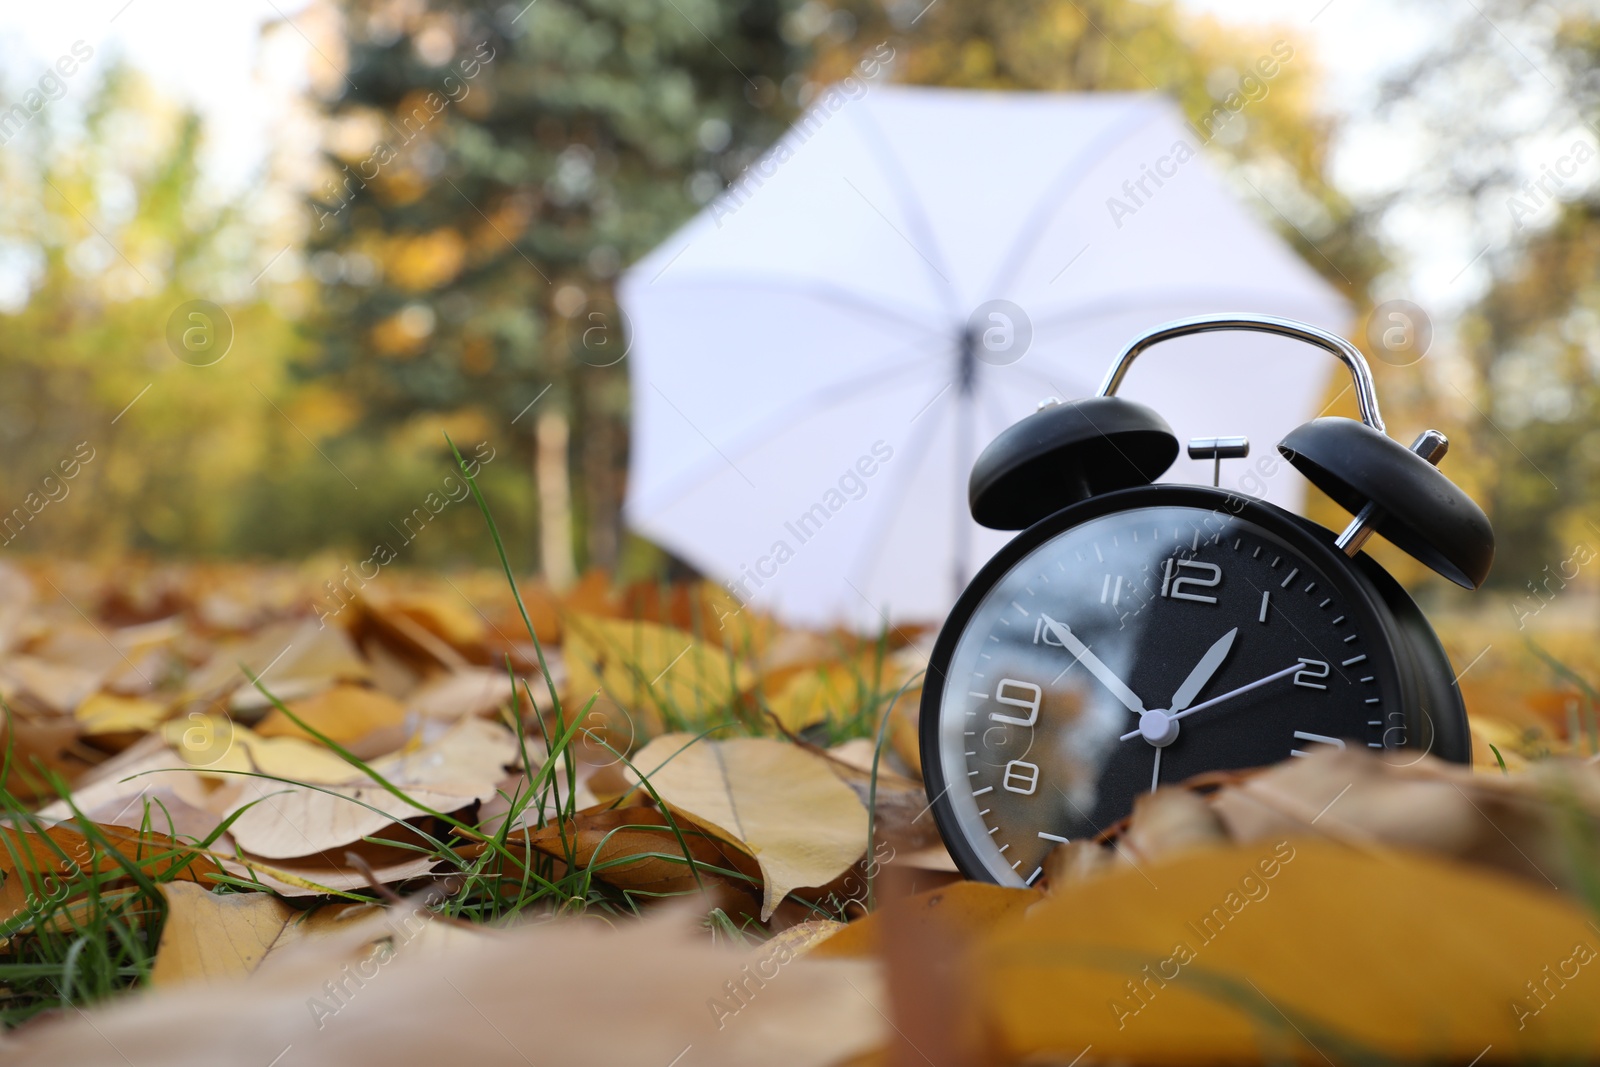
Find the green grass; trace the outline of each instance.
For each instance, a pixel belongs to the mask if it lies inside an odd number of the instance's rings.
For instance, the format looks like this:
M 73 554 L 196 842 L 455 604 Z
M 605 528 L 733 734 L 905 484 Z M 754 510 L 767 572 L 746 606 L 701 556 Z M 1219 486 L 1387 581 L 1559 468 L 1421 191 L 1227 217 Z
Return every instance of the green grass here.
M 759 900 L 759 882 L 739 870 L 695 859 L 690 840 L 706 835 L 677 821 L 648 780 L 660 767 L 640 770 L 621 752 L 583 727 L 594 700 L 572 715 L 554 688 L 544 653 L 517 584 L 498 527 L 476 480 L 451 441 L 452 452 L 481 512 L 546 683 L 542 701 L 506 661 L 514 696 L 506 712 L 526 775 L 512 791 L 499 793 L 507 811 L 488 822 L 467 814 L 433 810 L 292 711 L 245 666 L 240 667 L 272 707 L 417 814 L 399 825 L 406 839 L 366 837 L 367 842 L 429 856 L 445 891 L 427 905 L 438 914 L 492 925 L 580 911 L 630 917 L 659 897 L 702 893 L 706 876 L 749 888 L 752 902 Z M 10 1027 L 49 1009 L 90 1004 L 147 981 L 168 909 L 159 887 L 188 871 L 250 805 L 245 805 L 203 840 L 179 838 L 166 818 L 169 841 L 156 839 L 129 851 L 74 807 L 68 824 L 86 838 L 88 853 L 75 859 L 46 836 L 55 857 L 40 871 L 22 873 L 30 904 L 0 922 L 0 1023 Z M 617 826 L 583 861 L 572 822 L 577 813 L 578 760 L 575 745 L 581 737 L 606 749 L 634 774 L 662 814 L 675 848 L 598 860 L 611 837 L 626 830 L 662 831 L 654 824 Z M 856 669 L 856 709 L 808 732 L 821 744 L 877 734 L 871 784 L 875 791 L 889 708 L 911 684 L 887 693 L 883 680 L 888 633 L 880 633 L 867 669 Z M 659 706 L 667 728 L 692 733 L 689 745 L 714 734 L 775 734 L 765 702 L 679 705 L 632 664 L 643 696 Z M 604 880 L 608 869 L 650 858 L 683 866 L 697 886 L 678 894 L 621 890 Z M 714 907 L 703 922 L 712 940 L 740 946 L 766 939 L 768 931 L 752 917 Z M 42 833 L 46 823 L 13 794 L 0 787 L 0 825 Z M 376 811 L 371 805 L 328 788 L 252 771 L 216 771 L 326 792 Z M 216 892 L 265 891 L 253 875 L 213 875 Z M 141 825 L 147 835 L 163 822 L 160 802 L 144 801 Z M 369 900 L 394 896 L 387 890 L 352 892 L 323 887 L 330 898 Z M 730 679 L 754 650 L 723 647 Z M 554 830 L 554 856 L 530 846 L 533 833 Z M 52 791 L 72 805 L 69 783 L 40 768 Z M 543 729 L 530 738 L 517 698 L 519 693 Z M 833 917 L 822 904 L 792 896 L 818 917 Z M 0 783 L 8 781 L 11 756 L 9 729 Z M 6 838 L 11 866 L 26 865 Z M 707 619 L 693 618 L 696 636 L 704 638 Z M 708 654 L 720 646 L 706 640 Z
M 155 836 L 164 807 L 145 799 L 138 831 L 120 829 L 110 834 L 73 806 L 71 819 L 56 825 L 77 832 L 85 840 L 70 853 L 44 831 L 49 825 L 6 787 L 0 784 L 0 844 L 4 846 L 8 899 L 20 889 L 24 901 L 0 921 L 0 1026 L 12 1027 L 42 1012 L 67 1005 L 92 1003 L 143 982 L 149 974 L 167 907 L 159 886 L 182 877 L 243 811 L 234 814 L 202 842 L 173 840 L 171 815 L 166 818 L 168 841 Z M 12 710 L 1 701 L 7 726 L 4 756 L 0 761 L 0 783 L 11 781 L 13 767 Z M 70 789 L 63 780 L 39 767 L 52 789 L 70 803 Z M 32 849 L 19 848 L 19 837 L 37 840 L 45 853 L 42 864 Z

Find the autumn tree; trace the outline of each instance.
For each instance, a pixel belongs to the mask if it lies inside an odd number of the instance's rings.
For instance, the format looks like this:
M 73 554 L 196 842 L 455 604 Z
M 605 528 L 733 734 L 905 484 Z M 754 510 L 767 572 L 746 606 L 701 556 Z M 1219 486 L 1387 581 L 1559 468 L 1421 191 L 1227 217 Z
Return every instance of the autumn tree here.
M 786 0 L 555 0 L 505 6 L 480 0 L 435 0 L 406 6 L 387 0 L 342 0 L 349 58 L 335 95 L 324 102 L 328 180 L 315 195 L 309 253 L 322 298 L 311 328 L 319 355 L 307 369 L 361 399 L 366 427 L 399 425 L 421 412 L 475 409 L 514 435 L 538 482 L 541 569 L 558 586 L 574 574 L 574 510 L 590 564 L 616 563 L 626 416 L 625 331 L 611 294 L 614 276 L 710 198 L 782 130 L 790 113 L 778 89 L 806 57 L 785 31 Z

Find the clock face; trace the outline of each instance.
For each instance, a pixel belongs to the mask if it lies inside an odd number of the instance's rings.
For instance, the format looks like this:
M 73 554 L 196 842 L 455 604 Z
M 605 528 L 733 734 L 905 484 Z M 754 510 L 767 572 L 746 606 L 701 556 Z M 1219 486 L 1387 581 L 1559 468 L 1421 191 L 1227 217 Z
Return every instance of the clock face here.
M 1206 490 L 1153 487 L 1119 495 L 1123 508 L 1083 520 L 1041 541 L 1004 569 L 1005 552 L 974 584 L 993 581 L 963 620 L 959 605 L 930 665 L 930 693 L 923 706 L 924 760 L 941 828 L 967 874 L 1022 886 L 1039 878 L 1046 853 L 1059 842 L 1094 836 L 1130 812 L 1135 796 L 1206 771 L 1270 764 L 1330 747 L 1399 748 L 1407 743 L 1399 666 L 1372 600 L 1338 558 L 1281 514 Z M 1133 506 L 1133 500 L 1197 502 Z

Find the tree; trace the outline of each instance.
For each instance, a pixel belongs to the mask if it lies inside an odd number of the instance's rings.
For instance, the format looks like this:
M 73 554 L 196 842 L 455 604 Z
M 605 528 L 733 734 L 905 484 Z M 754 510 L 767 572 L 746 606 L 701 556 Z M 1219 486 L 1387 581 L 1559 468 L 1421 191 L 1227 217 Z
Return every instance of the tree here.
M 1575 559 L 1600 548 L 1593 492 L 1600 474 L 1594 425 L 1600 409 L 1600 282 L 1600 163 L 1600 23 L 1584 5 L 1496 0 L 1466 10 L 1427 4 L 1440 25 L 1432 46 L 1387 78 L 1377 114 L 1405 131 L 1416 131 L 1417 160 L 1398 175 L 1388 210 L 1425 206 L 1434 217 L 1456 221 L 1487 280 L 1461 316 L 1461 405 L 1483 498 L 1497 531 L 1497 561 L 1489 582 L 1519 598 L 1513 603 L 1536 608 L 1576 576 Z
M 0 306 L 0 434 L 8 454 L 0 479 L 0 542 L 13 552 L 80 552 L 136 549 L 209 553 L 235 546 L 241 493 L 270 453 L 281 369 L 294 340 L 292 327 L 267 297 L 270 282 L 252 283 L 270 256 L 252 218 L 237 204 L 210 201 L 198 178 L 202 133 L 197 115 L 169 105 L 126 68 L 111 66 L 96 86 L 81 72 L 72 89 L 85 95 L 81 125 L 66 120 L 64 104 L 34 115 L 26 125 L 8 130 L 0 158 L 0 188 L 6 204 L 31 208 L 0 212 L 0 276 L 8 289 Z M 227 309 L 186 308 L 196 298 Z
M 400 425 L 419 412 L 476 408 L 514 432 L 539 484 L 540 564 L 547 580 L 562 585 L 574 574 L 569 448 L 582 450 L 579 516 L 591 565 L 616 563 L 626 407 L 625 330 L 611 292 L 619 268 L 654 245 L 781 132 L 788 113 L 777 87 L 803 63 L 806 54 L 783 34 L 787 0 L 556 0 L 502 7 L 482 0 L 432 0 L 409 9 L 378 0 L 343 0 L 350 56 L 336 98 L 324 101 L 330 179 L 312 204 L 311 265 L 321 285 L 320 308 L 309 328 L 318 352 L 306 373 L 331 379 L 362 402 L 367 427 Z

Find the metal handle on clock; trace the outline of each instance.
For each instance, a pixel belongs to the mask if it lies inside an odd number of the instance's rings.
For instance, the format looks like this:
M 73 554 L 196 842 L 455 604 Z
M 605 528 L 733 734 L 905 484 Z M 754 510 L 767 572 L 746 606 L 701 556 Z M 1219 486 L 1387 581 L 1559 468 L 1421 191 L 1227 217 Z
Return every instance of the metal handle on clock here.
M 1097 395 L 1103 397 L 1113 396 L 1135 359 L 1146 350 L 1163 341 L 1207 332 L 1230 331 L 1259 332 L 1292 338 L 1324 349 L 1345 364 L 1353 379 L 1358 407 L 1362 422 L 1381 433 L 1386 432 L 1369 366 L 1361 352 L 1342 337 L 1309 324 L 1274 317 L 1244 313 L 1226 313 L 1200 316 L 1172 321 L 1140 335 L 1124 347 L 1102 383 Z

